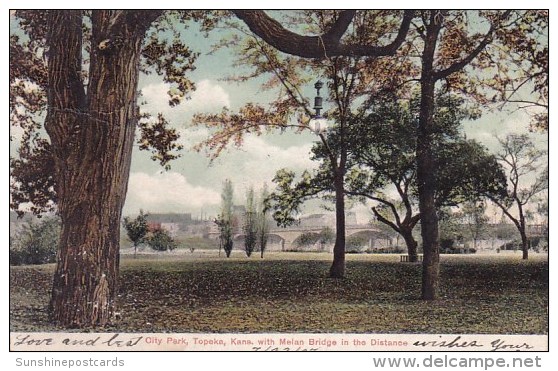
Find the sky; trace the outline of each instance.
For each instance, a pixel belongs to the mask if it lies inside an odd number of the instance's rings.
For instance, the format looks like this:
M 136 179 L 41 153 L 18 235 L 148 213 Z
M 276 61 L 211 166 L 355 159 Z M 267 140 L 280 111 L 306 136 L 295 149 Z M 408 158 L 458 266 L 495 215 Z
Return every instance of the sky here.
M 265 184 L 272 188 L 272 179 L 279 168 L 288 168 L 298 173 L 316 167 L 317 163 L 311 161 L 309 154 L 313 143 L 319 139 L 312 133 L 297 134 L 287 131 L 283 133 L 247 136 L 241 149 L 230 148 L 222 153 L 220 157 L 211 162 L 205 153 L 199 153 L 192 150 L 193 146 L 208 137 L 209 131 L 202 127 L 192 127 L 191 120 L 194 113 L 218 113 L 225 107 L 235 111 L 247 102 L 256 102 L 264 104 L 273 100 L 277 93 L 272 91 L 261 91 L 261 79 L 240 83 L 225 81 L 225 77 L 239 71 L 233 65 L 233 54 L 225 48 L 209 55 L 211 44 L 228 32 L 224 30 L 213 31 L 209 39 L 205 38 L 195 26 L 182 33 L 192 50 L 200 53 L 195 70 L 189 74 L 189 78 L 196 83 L 196 90 L 191 94 L 191 98 L 174 107 L 169 107 L 166 92 L 170 87 L 155 74 L 140 77 L 140 87 L 144 100 L 148 103 L 141 109 L 154 115 L 161 112 L 180 133 L 179 143 L 184 146 L 181 157 L 171 162 L 171 169 L 167 171 L 151 160 L 148 152 L 140 151 L 137 145 L 134 149 L 127 198 L 123 211 L 123 215 L 135 215 L 140 209 L 152 213 L 163 212 L 190 213 L 195 217 L 212 218 L 219 212 L 221 188 L 225 179 L 230 179 L 234 186 L 235 202 L 242 205 L 248 188 L 254 187 L 257 193 Z M 497 150 L 497 140 L 495 136 L 510 132 L 527 132 L 529 117 L 524 111 L 513 112 L 506 111 L 485 114 L 481 119 L 463 124 L 463 129 L 469 139 L 475 139 L 484 144 L 491 150 Z M 358 205 L 353 209 L 362 223 L 371 218 L 370 206 Z M 547 148 L 547 134 L 531 134 L 541 148 Z M 308 213 L 320 211 L 320 202 L 313 202 L 304 210 Z M 306 91 L 310 100 L 315 92 L 311 84 Z M 326 110 L 329 102 L 325 101 Z

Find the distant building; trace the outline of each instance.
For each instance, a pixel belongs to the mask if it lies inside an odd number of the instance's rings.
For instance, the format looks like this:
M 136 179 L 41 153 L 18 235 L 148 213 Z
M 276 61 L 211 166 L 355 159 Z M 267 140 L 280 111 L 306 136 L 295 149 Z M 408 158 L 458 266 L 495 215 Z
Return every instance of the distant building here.
M 148 214 L 147 219 L 148 222 L 161 223 L 162 226 L 164 224 L 169 225 L 173 224 L 179 226 L 186 226 L 192 223 L 192 215 L 189 213 L 155 213 L 151 214 Z
M 147 215 L 147 222 L 149 230 L 152 231 L 158 229 L 162 229 L 168 232 L 171 236 L 175 237 L 182 231 L 186 231 L 189 225 L 193 223 L 192 217 L 190 213 L 153 213 Z

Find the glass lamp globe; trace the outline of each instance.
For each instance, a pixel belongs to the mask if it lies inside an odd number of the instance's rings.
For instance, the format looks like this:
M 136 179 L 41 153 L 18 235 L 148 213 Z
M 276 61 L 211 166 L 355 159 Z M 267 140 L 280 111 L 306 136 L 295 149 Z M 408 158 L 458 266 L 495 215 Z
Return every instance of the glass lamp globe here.
M 318 135 L 323 134 L 327 131 L 328 127 L 328 124 L 326 119 L 322 117 L 316 117 L 311 119 L 309 123 L 309 127 L 314 133 Z

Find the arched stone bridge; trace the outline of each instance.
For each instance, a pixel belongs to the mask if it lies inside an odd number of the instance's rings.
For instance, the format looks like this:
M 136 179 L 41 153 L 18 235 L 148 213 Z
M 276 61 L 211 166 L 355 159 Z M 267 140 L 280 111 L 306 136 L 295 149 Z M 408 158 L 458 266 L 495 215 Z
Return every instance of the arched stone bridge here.
M 267 251 L 290 251 L 297 250 L 320 251 L 331 251 L 333 248 L 335 230 L 328 226 L 293 226 L 285 228 L 272 228 L 269 232 Z M 362 241 L 366 241 L 366 247 L 370 249 L 389 246 L 392 243 L 390 237 L 379 229 L 367 224 L 346 225 L 346 239 L 357 235 Z M 331 243 L 325 244 L 321 244 L 319 241 L 310 246 L 302 246 L 298 243 L 304 234 L 313 234 L 318 235 L 325 229 L 332 230 L 333 236 Z M 235 248 L 244 249 L 244 234 L 236 234 L 234 238 Z

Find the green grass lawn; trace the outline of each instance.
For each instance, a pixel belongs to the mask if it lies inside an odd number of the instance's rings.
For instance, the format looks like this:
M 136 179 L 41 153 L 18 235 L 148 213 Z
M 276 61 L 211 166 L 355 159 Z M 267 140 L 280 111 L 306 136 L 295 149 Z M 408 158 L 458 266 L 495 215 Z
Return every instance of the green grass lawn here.
M 421 265 L 399 262 L 399 255 L 347 255 L 347 278 L 340 280 L 326 278 L 332 255 L 321 253 L 268 253 L 264 260 L 256 256 L 248 258 L 236 251 L 230 259 L 218 257 L 216 251 L 196 251 L 192 253 L 126 257 L 122 259 L 119 300 L 121 319 L 105 331 L 138 332 L 263 332 L 432 333 L 548 334 L 548 262 L 546 256 L 533 254 L 528 262 L 521 261 L 520 254 L 441 256 L 440 300 L 433 302 L 420 301 Z M 46 316 L 53 265 L 10 267 L 10 327 L 12 331 L 51 331 L 58 330 L 48 323 Z

